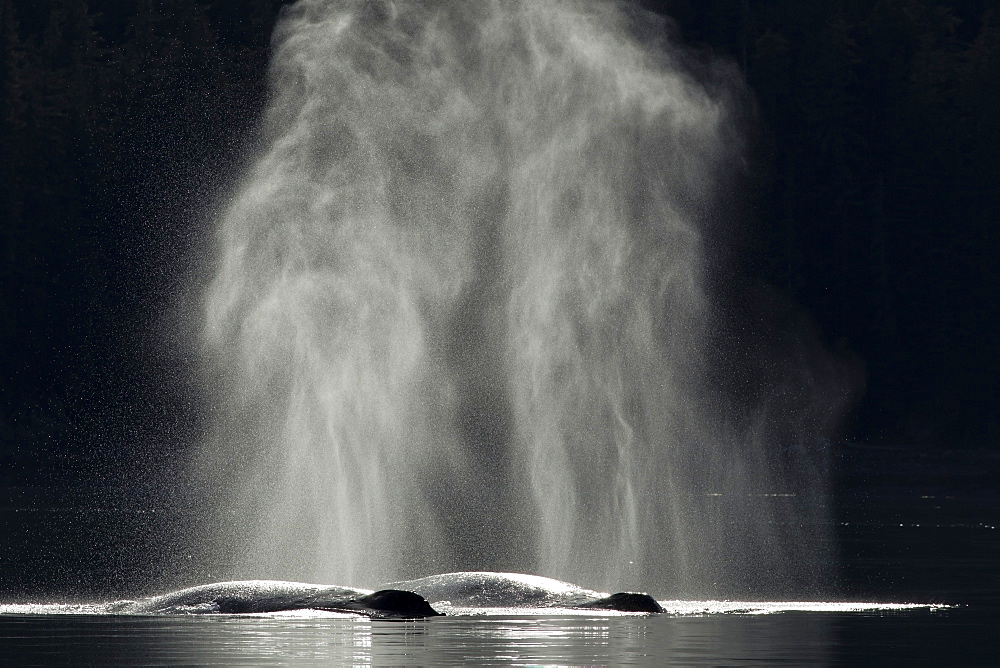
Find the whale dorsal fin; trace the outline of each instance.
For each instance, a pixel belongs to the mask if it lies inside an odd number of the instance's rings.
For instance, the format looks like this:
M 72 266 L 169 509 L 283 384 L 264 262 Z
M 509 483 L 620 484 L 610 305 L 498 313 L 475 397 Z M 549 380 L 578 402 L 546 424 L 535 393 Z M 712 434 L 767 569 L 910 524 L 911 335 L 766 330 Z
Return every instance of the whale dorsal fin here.
M 353 600 L 350 605 L 351 609 L 356 609 L 375 612 L 378 617 L 401 618 L 419 618 L 435 616 L 442 616 L 443 614 L 433 609 L 423 597 L 411 591 L 394 589 L 384 589 Z
M 618 592 L 606 597 L 585 604 L 581 607 L 604 609 L 626 612 L 653 613 L 663 613 L 663 609 L 653 597 L 645 593 L 627 592 Z

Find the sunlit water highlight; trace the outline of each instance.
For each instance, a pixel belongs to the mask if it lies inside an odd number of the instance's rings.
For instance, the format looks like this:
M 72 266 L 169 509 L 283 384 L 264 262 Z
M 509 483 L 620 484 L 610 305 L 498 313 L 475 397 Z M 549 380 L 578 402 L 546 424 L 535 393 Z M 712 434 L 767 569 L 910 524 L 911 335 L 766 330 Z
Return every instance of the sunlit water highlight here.
M 670 666 L 723 665 L 856 665 L 885 658 L 931 663 L 963 656 L 960 649 L 944 651 L 940 648 L 909 650 L 915 629 L 927 639 L 949 623 L 949 610 L 935 613 L 913 610 L 842 614 L 838 612 L 755 615 L 611 616 L 557 616 L 445 617 L 414 623 L 382 622 L 359 619 L 263 617 L 138 617 L 62 615 L 0 615 L 0 658 L 12 665 L 72 663 L 76 664 L 279 665 L 314 663 L 323 665 L 434 666 L 494 665 L 499 666 L 559 665 Z
M 259 665 L 313 662 L 359 665 L 629 665 L 686 666 L 730 663 L 815 665 L 832 663 L 842 650 L 835 629 L 857 619 L 860 627 L 871 626 L 879 642 L 856 649 L 860 660 L 885 655 L 886 633 L 894 616 L 911 628 L 920 625 L 933 634 L 948 624 L 948 606 L 838 602 L 661 601 L 667 614 L 633 615 L 608 611 L 556 610 L 549 608 L 448 609 L 449 616 L 409 622 L 388 622 L 321 611 L 300 611 L 243 615 L 100 615 L 93 606 L 30 604 L 0 606 L 0 657 L 15 664 L 40 660 L 109 663 L 177 663 L 207 665 Z
M 913 610 L 943 610 L 952 607 L 944 604 L 794 601 L 666 601 L 658 601 L 667 614 L 672 616 L 727 614 L 749 615 L 772 614 L 786 612 L 843 613 L 887 612 Z M 527 616 L 538 617 L 585 617 L 594 618 L 632 616 L 638 614 L 617 611 L 543 607 L 470 607 L 452 606 L 445 602 L 431 602 L 447 616 L 472 617 L 497 617 L 506 618 Z M 135 616 L 128 613 L 107 613 L 109 603 L 72 604 L 62 603 L 19 603 L 15 604 L 0 604 L 0 615 L 96 615 Z M 363 615 L 317 610 L 288 611 L 211 616 L 286 619 L 316 619 L 331 618 L 360 619 Z M 143 613 L 137 616 L 164 616 L 163 614 Z

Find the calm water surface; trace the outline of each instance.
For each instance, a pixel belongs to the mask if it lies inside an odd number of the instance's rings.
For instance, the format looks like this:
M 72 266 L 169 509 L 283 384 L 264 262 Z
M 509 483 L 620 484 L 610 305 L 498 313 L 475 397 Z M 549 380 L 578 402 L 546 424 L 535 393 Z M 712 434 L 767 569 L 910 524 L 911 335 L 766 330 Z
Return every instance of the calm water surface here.
M 954 666 L 999 665 L 1000 535 L 996 500 L 943 498 L 925 494 L 893 503 L 860 503 L 839 519 L 843 585 L 838 600 L 927 603 L 917 609 L 852 611 L 830 606 L 811 611 L 778 605 L 769 614 L 746 613 L 746 607 L 711 603 L 668 606 L 672 613 L 646 617 L 577 615 L 547 616 L 521 614 L 480 617 L 449 617 L 410 622 L 377 621 L 326 614 L 165 617 L 29 614 L 0 614 L 0 665 L 257 665 L 302 664 L 414 666 L 481 665 L 941 665 Z M 46 562 L 24 556 L 47 554 L 45 545 L 29 545 L 28 535 L 39 535 L 39 513 L 14 513 L 8 508 L 0 517 L 7 543 L 0 546 L 0 604 L 40 600 L 24 593 L 33 578 L 49 577 Z
M 888 663 L 955 665 L 988 665 L 997 655 L 982 644 L 997 623 L 980 612 L 950 609 L 883 613 L 845 613 L 789 612 L 780 614 L 586 618 L 582 617 L 456 617 L 414 622 L 393 622 L 335 618 L 171 617 L 126 617 L 7 615 L 0 618 L 3 665 L 113 664 L 264 665 L 317 662 L 342 665 L 726 665 L 806 665 Z

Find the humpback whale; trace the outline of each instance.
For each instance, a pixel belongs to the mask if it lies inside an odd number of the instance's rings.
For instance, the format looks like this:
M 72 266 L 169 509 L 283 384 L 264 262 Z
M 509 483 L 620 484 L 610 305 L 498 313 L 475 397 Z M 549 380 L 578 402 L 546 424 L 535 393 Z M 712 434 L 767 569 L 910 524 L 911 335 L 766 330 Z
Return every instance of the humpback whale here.
M 290 582 L 257 580 L 225 582 L 201 585 L 137 601 L 125 601 L 114 604 L 110 611 L 123 614 L 246 614 L 308 609 L 358 614 L 378 619 L 414 619 L 441 615 L 415 592 L 390 589 L 374 591 L 343 587 Z
M 652 596 L 645 593 L 623 592 L 611 594 L 601 593 L 569 583 L 540 576 L 511 573 L 477 572 L 458 572 L 425 577 L 416 580 L 396 582 L 388 586 L 417 593 L 436 606 L 445 605 L 456 608 L 559 608 L 608 610 L 638 613 L 658 613 L 664 610 Z
M 483 609 L 526 609 L 545 610 L 586 609 L 641 613 L 664 612 L 656 600 L 644 593 L 622 592 L 611 594 L 601 593 L 569 583 L 539 576 L 510 573 L 475 572 L 457 572 L 392 583 L 377 591 L 347 587 L 267 580 L 230 581 L 201 585 L 134 601 L 119 601 L 103 605 L 105 612 L 120 614 L 244 614 L 278 612 L 297 610 L 316 610 L 356 614 L 379 619 L 414 619 L 451 614 L 474 614 Z

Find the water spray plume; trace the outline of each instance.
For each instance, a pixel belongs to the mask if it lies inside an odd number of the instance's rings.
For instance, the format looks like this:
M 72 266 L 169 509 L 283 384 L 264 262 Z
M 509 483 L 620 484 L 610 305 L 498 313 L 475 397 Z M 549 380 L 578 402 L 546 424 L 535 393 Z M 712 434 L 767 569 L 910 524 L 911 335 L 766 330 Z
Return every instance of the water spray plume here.
M 723 366 L 715 356 L 716 304 L 707 279 L 713 270 L 712 242 L 726 182 L 746 161 L 736 115 L 746 93 L 734 68 L 721 62 L 688 66 L 689 52 L 670 40 L 661 18 L 614 3 L 535 0 L 411 2 L 302 0 L 284 11 L 273 40 L 272 94 L 262 149 L 219 219 L 214 275 L 205 298 L 204 346 L 215 383 L 216 427 L 198 460 L 214 515 L 204 528 L 207 552 L 225 544 L 232 578 L 278 578 L 360 585 L 453 570 L 526 571 L 613 592 L 629 588 L 692 593 L 723 582 L 806 581 L 823 565 L 823 482 L 794 481 L 768 428 L 728 407 L 712 380 Z M 795 504 L 772 494 L 797 493 Z

